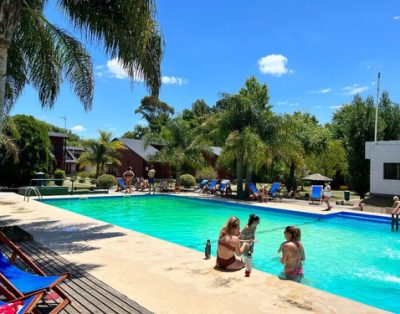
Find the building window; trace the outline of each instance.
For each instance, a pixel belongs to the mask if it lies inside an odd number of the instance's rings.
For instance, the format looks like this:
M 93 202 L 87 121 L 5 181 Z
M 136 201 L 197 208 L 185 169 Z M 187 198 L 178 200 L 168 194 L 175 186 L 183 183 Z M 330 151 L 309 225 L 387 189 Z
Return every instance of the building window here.
M 384 163 L 384 179 L 393 180 L 400 180 L 400 163 Z

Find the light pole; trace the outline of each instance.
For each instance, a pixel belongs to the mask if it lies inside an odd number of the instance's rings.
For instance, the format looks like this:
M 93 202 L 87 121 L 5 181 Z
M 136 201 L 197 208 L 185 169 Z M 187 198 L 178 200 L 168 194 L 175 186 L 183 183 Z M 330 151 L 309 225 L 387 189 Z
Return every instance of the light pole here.
M 377 92 L 376 103 L 375 120 L 374 138 L 374 141 L 377 142 L 378 123 L 378 114 L 379 102 L 379 98 L 380 80 L 380 72 L 378 72 L 377 85 Z

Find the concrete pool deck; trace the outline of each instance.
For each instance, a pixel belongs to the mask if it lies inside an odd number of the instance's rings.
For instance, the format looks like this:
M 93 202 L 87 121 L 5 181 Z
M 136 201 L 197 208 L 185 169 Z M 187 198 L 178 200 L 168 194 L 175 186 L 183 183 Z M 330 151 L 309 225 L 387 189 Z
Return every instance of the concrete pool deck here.
M 244 278 L 244 271 L 232 272 L 222 272 L 214 270 L 215 258 L 205 261 L 202 253 L 194 250 L 77 214 L 32 200 L 28 203 L 23 201 L 23 196 L 11 193 L 0 193 L 1 220 L 11 225 L 18 225 L 33 235 L 35 240 L 72 262 L 82 267 L 90 273 L 148 309 L 157 313 L 301 313 L 309 312 L 324 313 L 384 313 L 381 310 L 313 288 L 288 281 L 283 281 L 272 275 L 254 270 L 249 278 Z M 322 213 L 322 206 L 304 206 L 270 202 L 256 205 L 280 208 L 289 207 L 293 210 Z

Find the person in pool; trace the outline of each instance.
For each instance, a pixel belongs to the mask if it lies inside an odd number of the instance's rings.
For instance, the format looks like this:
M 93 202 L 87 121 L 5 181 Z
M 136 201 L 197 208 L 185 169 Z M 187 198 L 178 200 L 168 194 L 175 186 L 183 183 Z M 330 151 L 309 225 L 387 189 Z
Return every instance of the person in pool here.
M 294 226 L 289 226 L 285 228 L 284 235 L 286 240 L 283 244 L 282 251 L 282 255 L 280 261 L 284 266 L 284 270 L 280 278 L 300 282 L 304 276 L 304 273 L 302 263 L 305 259 L 305 255 L 304 248 L 301 242 L 301 229 Z
M 235 254 L 240 257 L 250 244 L 244 243 L 240 246 L 239 234 L 240 236 L 240 221 L 235 217 L 231 217 L 226 224 L 223 229 L 222 236 L 219 236 L 217 253 L 216 266 L 222 269 L 231 270 L 239 270 L 245 267 L 245 265 L 243 261 L 236 259 Z
M 254 246 L 255 234 L 257 227 L 260 222 L 260 218 L 254 214 L 249 215 L 249 219 L 247 224 L 243 229 L 240 236 L 241 241 L 246 241 L 250 243 L 250 244 L 246 250 L 243 254 L 243 255 L 248 256 L 249 253 L 253 254 Z

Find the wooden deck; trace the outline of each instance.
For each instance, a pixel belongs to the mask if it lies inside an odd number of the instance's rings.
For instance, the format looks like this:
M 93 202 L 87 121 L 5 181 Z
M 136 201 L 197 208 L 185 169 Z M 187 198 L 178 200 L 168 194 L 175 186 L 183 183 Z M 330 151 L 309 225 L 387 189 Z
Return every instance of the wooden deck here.
M 22 250 L 26 253 L 49 275 L 55 275 L 67 272 L 71 274 L 70 278 L 59 285 L 70 298 L 71 303 L 64 308 L 60 313 L 66 314 L 85 313 L 144 313 L 152 313 L 138 304 L 88 273 L 85 270 L 63 258 L 56 253 L 44 247 L 35 241 L 18 242 Z M 43 314 L 48 313 L 51 309 L 53 301 L 46 301 L 46 303 L 43 302 L 38 306 Z M 5 247 L 1 247 L 1 249 L 6 251 Z

